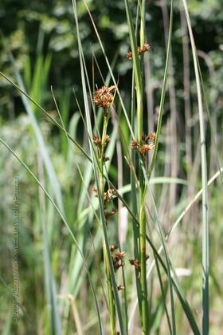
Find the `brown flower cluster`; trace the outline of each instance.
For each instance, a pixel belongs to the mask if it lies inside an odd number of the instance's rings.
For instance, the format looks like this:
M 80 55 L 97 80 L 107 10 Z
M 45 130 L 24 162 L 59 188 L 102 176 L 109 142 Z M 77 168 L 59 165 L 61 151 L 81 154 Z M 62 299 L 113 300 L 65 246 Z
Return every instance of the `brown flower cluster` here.
M 105 203 L 112 200 L 115 194 L 115 190 L 110 188 L 105 192 L 104 193 L 104 199 Z M 96 194 L 97 197 L 97 193 L 98 193 L 96 188 L 94 187 L 92 189 Z
M 117 272 L 119 268 L 124 266 L 125 265 L 125 261 L 124 263 L 123 259 L 125 256 L 125 252 L 123 251 L 114 251 L 119 248 L 118 247 L 117 245 L 110 245 L 109 247 L 111 254 L 112 261 L 115 273 L 116 272 Z M 117 287 L 118 291 L 123 290 L 126 288 L 122 285 L 117 285 Z
M 99 139 L 101 138 L 96 134 L 93 134 L 93 141 L 98 150 L 98 157 L 101 158 L 102 154 L 104 151 L 104 149 L 107 145 L 110 140 L 110 138 L 107 134 L 103 139 Z M 103 157 L 103 160 L 105 161 L 109 160 L 105 157 Z
M 111 188 L 110 188 L 105 192 L 104 193 L 104 200 L 105 202 L 110 201 L 112 200 L 114 195 L 115 195 L 115 190 Z
M 131 265 L 134 265 L 136 269 L 140 272 L 141 268 L 140 261 L 137 259 L 130 259 L 129 261 Z
M 111 201 L 113 198 L 115 194 L 115 190 L 110 188 L 105 192 L 104 193 L 104 199 L 103 197 L 104 203 L 104 215 L 106 220 L 108 219 L 116 213 L 116 210 L 112 208 L 113 209 L 107 210 L 107 203 Z M 96 194 L 97 197 L 98 195 L 98 193 L 97 188 L 93 187 L 92 189 Z
M 116 88 L 114 87 L 116 86 L 112 86 L 108 87 L 104 86 L 102 87 L 93 93 L 93 100 L 96 105 L 105 109 L 109 108 L 112 103 L 114 98 L 113 94 Z
M 142 154 L 144 157 L 148 151 L 154 150 L 155 145 L 154 144 L 155 139 L 156 137 L 156 133 L 154 132 L 147 135 L 143 135 L 142 138 L 142 144 L 139 144 L 137 141 L 133 140 L 131 144 L 132 148 L 136 150 Z M 147 143 L 148 142 L 150 143 Z
M 141 47 L 138 47 L 137 50 L 139 56 L 146 52 L 146 51 L 150 50 L 150 46 L 149 44 L 145 44 Z M 131 60 L 133 59 L 133 55 L 131 51 L 126 54 L 127 58 Z
M 106 207 L 109 201 L 110 203 L 113 199 L 115 194 L 115 190 L 111 188 L 107 188 L 109 189 L 105 192 L 104 193 L 104 213 L 106 221 L 108 219 L 116 213 L 116 210 L 113 208 L 109 210 L 108 211 Z
M 134 266 L 138 272 L 138 273 L 140 277 L 141 266 L 140 261 L 137 259 L 129 259 L 130 264 Z M 146 255 L 146 260 L 149 259 L 149 255 Z
M 153 132 L 148 135 L 143 135 L 142 138 L 143 141 L 152 141 L 150 142 L 155 141 L 156 135 L 156 134 L 157 133 Z
M 125 258 L 125 253 L 124 251 L 120 252 L 122 251 L 113 252 L 119 247 L 111 245 L 113 246 L 110 246 L 110 250 L 112 254 L 111 254 L 114 270 L 116 272 L 117 272 L 119 268 L 124 266 L 125 264 L 123 260 L 124 256 Z

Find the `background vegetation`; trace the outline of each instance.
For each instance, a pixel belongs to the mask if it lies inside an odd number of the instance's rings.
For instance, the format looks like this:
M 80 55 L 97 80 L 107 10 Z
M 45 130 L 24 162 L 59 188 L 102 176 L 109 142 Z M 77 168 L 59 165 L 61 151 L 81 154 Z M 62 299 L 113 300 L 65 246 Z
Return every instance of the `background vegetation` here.
M 56 120 L 89 156 L 90 152 L 84 110 L 83 85 L 80 62 L 80 52 L 72 2 L 59 0 L 48 2 L 2 0 L 0 12 L 1 28 L 0 58 L 1 72 L 15 83 L 50 114 L 51 119 L 34 103 L 29 102 L 14 85 L 1 76 L 0 89 L 1 158 L 0 163 L 1 203 L 1 241 L 0 330 L 2 334 L 57 334 L 99 334 L 98 313 L 102 322 L 104 333 L 109 333 L 109 321 L 106 299 L 102 245 L 103 236 L 98 211 L 98 199 L 92 189 L 95 184 L 92 162 L 52 121 Z M 173 25 L 166 97 L 163 108 L 163 117 L 156 162 L 151 181 L 150 195 L 147 205 L 150 221 L 149 230 L 158 251 L 160 243 L 156 229 L 156 217 L 167 235 L 184 210 L 188 208 L 168 240 L 167 247 L 181 286 L 200 329 L 202 322 L 201 298 L 202 292 L 202 225 L 201 196 L 188 207 L 202 187 L 198 103 L 193 61 L 184 11 L 181 1 L 175 1 L 173 9 Z M 221 1 L 210 0 L 198 1 L 188 1 L 189 11 L 202 77 L 208 181 L 221 170 L 222 164 L 222 94 L 223 70 L 222 63 L 223 41 L 223 15 Z M 127 112 L 130 119 L 134 95 L 132 88 L 132 63 L 125 55 L 130 49 L 129 29 L 124 1 L 90 0 L 87 3 L 111 67 Z M 144 77 L 144 112 L 143 127 L 145 133 L 156 132 L 167 50 L 170 9 L 170 1 L 150 1 L 146 3 L 145 30 L 146 41 L 151 45 L 151 50 L 145 54 L 142 66 Z M 221 257 L 223 228 L 222 211 L 222 178 L 220 173 L 208 188 L 210 240 L 210 334 L 218 334 L 223 330 L 222 311 L 222 289 L 221 280 L 223 272 Z M 132 206 L 130 155 L 132 139 L 119 97 L 115 96 L 115 106 L 117 115 L 107 127 L 111 139 L 106 154 L 110 159 L 108 170 L 109 179 L 119 191 L 126 205 Z M 126 206 L 116 198 L 113 204 L 118 213 L 109 221 L 108 236 L 114 244 L 118 243 L 126 253 L 125 278 L 125 292 L 121 298 L 122 303 L 127 302 L 126 321 L 129 326 L 129 334 L 141 334 L 139 317 L 138 317 L 134 269 L 129 263 L 134 253 L 133 219 L 129 213 L 126 220 Z M 89 97 L 96 89 L 111 82 L 105 57 L 84 1 L 77 1 L 77 11 L 81 43 L 90 86 Z M 148 250 L 150 257 L 147 267 L 151 269 L 148 281 L 148 292 L 151 318 L 149 334 L 167 334 L 168 314 L 164 311 L 171 306 L 169 298 L 163 304 L 164 296 L 169 294 L 168 277 L 161 271 L 163 282 L 163 292 L 160 287 L 157 273 L 152 266 L 152 251 Z M 19 208 L 19 322 L 15 322 L 15 304 L 13 297 L 15 283 L 13 258 L 15 254 L 15 194 L 18 186 Z M 177 334 L 189 334 L 193 333 L 176 297 L 174 297 Z M 92 107 L 91 121 L 94 131 L 101 127 L 102 114 Z M 129 1 L 132 17 L 137 18 L 139 7 L 136 1 Z M 28 167 L 48 193 L 44 192 L 24 165 Z M 117 280 L 122 283 L 122 275 Z M 127 232 L 124 224 L 127 220 Z

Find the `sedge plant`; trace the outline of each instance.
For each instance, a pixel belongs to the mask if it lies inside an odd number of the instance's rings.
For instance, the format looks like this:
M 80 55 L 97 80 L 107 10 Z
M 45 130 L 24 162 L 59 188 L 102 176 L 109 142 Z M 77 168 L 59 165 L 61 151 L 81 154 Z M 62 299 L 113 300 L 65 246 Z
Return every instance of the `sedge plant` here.
M 153 174 L 156 167 L 163 126 L 163 112 L 167 85 L 169 60 L 171 48 L 173 13 L 173 0 L 170 7 L 169 33 L 166 54 L 166 60 L 160 99 L 157 127 L 150 133 L 145 125 L 144 53 L 149 53 L 151 48 L 145 35 L 146 0 L 138 1 L 136 16 L 132 15 L 129 0 L 124 0 L 129 36 L 129 51 L 126 56 L 131 65 L 132 73 L 132 81 L 130 111 L 128 111 L 113 70 L 107 56 L 95 22 L 85 1 L 94 32 L 100 46 L 108 71 L 101 87 L 91 87 L 80 32 L 77 3 L 73 0 L 73 9 L 76 28 L 83 100 L 79 112 L 68 127 L 68 112 L 65 121 L 53 93 L 53 97 L 60 122 L 56 121 L 38 102 L 27 94 L 19 73 L 15 71 L 17 84 L 1 73 L 4 78 L 21 93 L 24 105 L 31 120 L 37 142 L 42 149 L 43 163 L 47 172 L 47 183 L 52 189 L 52 196 L 44 185 L 44 175 L 40 160 L 38 177 L 33 173 L 25 163 L 2 138 L 1 142 L 18 161 L 33 179 L 40 190 L 39 197 L 43 238 L 43 256 L 48 300 L 52 305 L 49 324 L 46 329 L 51 329 L 51 333 L 60 333 L 67 334 L 72 331 L 68 321 L 72 309 L 77 334 L 81 335 L 91 330 L 91 325 L 86 325 L 81 319 L 81 291 L 82 287 L 86 288 L 85 279 L 90 285 L 97 323 L 97 333 L 102 334 L 120 335 L 140 334 L 144 335 L 164 333 L 162 326 L 164 323 L 165 333 L 173 335 L 183 331 L 177 317 L 177 309 L 181 310 L 184 319 L 187 319 L 187 327 L 194 335 L 209 334 L 209 229 L 207 211 L 207 188 L 222 172 L 222 167 L 208 182 L 207 175 L 203 109 L 201 93 L 199 66 L 186 2 L 183 2 L 191 42 L 196 81 L 199 112 L 202 167 L 202 187 L 192 200 L 187 203 L 167 233 L 159 217 L 159 211 L 151 186 L 169 183 L 187 185 L 184 180 L 163 177 L 154 179 Z M 174 265 L 174 258 L 168 245 L 170 239 L 191 207 L 202 196 L 203 241 L 202 256 L 203 286 L 202 325 L 200 325 L 197 316 L 187 298 Z M 37 123 L 31 108 L 30 102 L 35 105 L 35 114 L 40 110 L 62 134 L 64 157 L 74 155 L 71 144 L 81 153 L 84 164 L 76 163 L 76 169 L 80 192 L 76 192 L 76 217 L 66 216 L 69 206 L 65 206 L 58 180 Z M 67 294 L 57 294 L 50 256 L 50 248 L 47 228 L 44 224 L 48 217 L 45 211 L 47 199 L 65 227 L 72 242 L 69 266 L 67 273 Z M 117 132 L 109 133 L 112 126 L 119 131 L 122 145 L 120 159 L 126 163 L 129 180 L 122 188 L 115 187 L 119 171 L 115 166 L 115 145 Z M 123 250 L 123 244 L 120 240 L 116 206 L 117 200 L 128 212 L 128 232 L 125 237 L 128 241 Z M 81 118 L 86 137 L 88 141 L 88 147 L 84 148 L 71 134 Z M 88 239 L 92 240 L 91 249 L 94 253 L 84 248 Z M 75 229 L 67 220 L 75 220 Z M 89 231 L 86 225 L 90 226 L 95 235 Z M 98 261 L 102 255 L 102 264 Z M 72 196 L 69 201 L 72 207 Z M 104 305 L 106 310 L 104 317 Z

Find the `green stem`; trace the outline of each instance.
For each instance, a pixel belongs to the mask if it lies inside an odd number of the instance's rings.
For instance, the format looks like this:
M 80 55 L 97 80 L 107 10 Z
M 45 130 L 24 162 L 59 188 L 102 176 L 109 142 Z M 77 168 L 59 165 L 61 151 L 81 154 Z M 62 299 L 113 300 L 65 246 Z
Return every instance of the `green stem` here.
M 105 270 L 107 279 L 108 299 L 108 304 L 110 320 L 111 330 L 111 335 L 116 335 L 116 308 L 113 290 L 112 280 L 110 266 L 108 257 L 109 257 L 108 253 L 108 249 L 106 247 L 105 239 L 104 237 L 103 246 L 103 251 L 105 266 Z M 103 123 L 103 127 L 101 139 L 101 148 L 99 160 L 99 169 L 100 193 L 103 205 L 104 208 L 104 204 L 105 206 L 104 200 L 105 180 L 103 174 L 104 166 L 105 162 L 104 161 L 105 155 L 106 139 L 108 123 L 111 114 L 106 112 L 108 111 L 104 111 Z
M 143 74 L 143 70 L 138 73 L 139 80 L 138 78 L 137 94 L 137 112 L 138 132 L 138 141 L 140 142 L 142 138 L 143 126 L 143 78 L 142 80 Z M 145 42 L 145 0 L 141 0 L 143 1 L 139 1 L 140 9 L 140 32 L 139 30 L 140 38 L 140 47 L 141 45 L 142 47 Z M 141 65 L 143 66 L 143 61 Z
M 145 196 L 146 190 L 144 189 L 145 190 L 141 190 L 141 196 L 140 203 L 141 201 L 140 210 L 140 214 L 139 219 L 140 225 L 139 230 L 140 228 L 140 260 L 141 270 L 140 275 L 141 295 L 141 309 L 142 313 L 141 318 L 143 334 L 148 334 L 148 299 L 147 290 L 146 269 L 146 226 L 145 205 Z
M 137 99 L 137 129 L 138 135 L 137 133 L 138 142 L 140 143 L 142 141 L 143 123 L 143 101 L 141 88 L 139 89 L 137 89 L 136 97 Z
M 115 335 L 117 334 L 116 329 L 116 308 L 114 296 L 113 292 L 113 288 L 111 275 L 108 258 L 107 251 L 105 244 L 104 242 L 104 255 L 106 271 L 107 280 L 108 290 L 108 297 L 110 322 L 111 330 L 111 335 Z
M 142 171 L 140 171 L 140 207 L 139 220 L 140 226 L 139 225 L 140 236 L 140 260 L 141 270 L 140 275 L 141 297 L 141 314 L 142 330 L 143 334 L 148 334 L 149 329 L 148 327 L 149 323 L 148 316 L 148 297 L 147 290 L 146 267 L 146 224 L 145 205 L 145 201 L 146 189 L 145 182 Z M 143 77 L 142 79 L 143 73 L 139 75 L 140 79 L 140 84 L 137 90 L 137 112 L 138 134 L 138 138 L 139 144 L 142 140 L 143 126 Z M 141 17 L 140 22 L 140 45 L 142 46 L 145 41 L 145 0 L 140 1 L 140 15 Z
M 145 42 L 145 0 L 142 0 L 141 4 L 140 5 L 140 17 L 141 15 L 140 22 L 140 45 L 142 46 Z

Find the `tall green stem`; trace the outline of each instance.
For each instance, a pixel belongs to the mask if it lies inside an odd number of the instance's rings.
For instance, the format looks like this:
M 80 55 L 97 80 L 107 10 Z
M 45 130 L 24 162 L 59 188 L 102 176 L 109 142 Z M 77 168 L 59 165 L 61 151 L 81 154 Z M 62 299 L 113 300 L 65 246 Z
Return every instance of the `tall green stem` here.
M 146 270 L 146 224 L 145 205 L 146 189 L 144 177 L 142 171 L 140 171 L 140 211 L 139 216 L 140 228 L 139 226 L 140 234 L 140 256 L 141 272 L 140 276 L 141 294 L 142 299 L 141 303 L 141 307 L 142 315 L 141 314 L 142 322 L 142 326 L 143 334 L 148 334 L 148 299 L 147 289 Z M 143 74 L 139 75 L 140 80 L 140 84 L 137 90 L 137 111 L 138 133 L 138 137 L 139 143 L 142 139 L 143 127 Z M 140 1 L 140 46 L 144 45 L 145 41 L 145 0 Z
M 103 245 L 103 251 L 105 266 L 105 270 L 107 279 L 108 299 L 109 314 L 110 318 L 111 331 L 111 335 L 116 335 L 116 308 L 114 296 L 113 292 L 113 288 L 111 274 L 110 266 L 108 258 L 108 250 L 106 247 L 105 239 L 104 238 Z M 104 196 L 105 184 L 104 173 L 105 155 L 106 140 L 108 123 L 110 116 L 110 114 L 106 111 L 104 112 L 103 123 L 103 127 L 101 139 L 101 148 L 99 160 L 99 173 L 100 189 L 100 193 L 102 201 L 104 207 L 105 203 L 104 202 Z
M 140 260 L 141 270 L 140 274 L 141 296 L 141 304 L 142 316 L 141 314 L 142 322 L 142 326 L 143 334 L 148 334 L 148 305 L 147 290 L 146 269 L 146 226 L 145 205 L 145 193 L 146 193 L 144 189 L 140 190 L 141 193 L 140 198 L 140 213 L 139 217 L 140 227 L 139 226 L 140 232 Z

